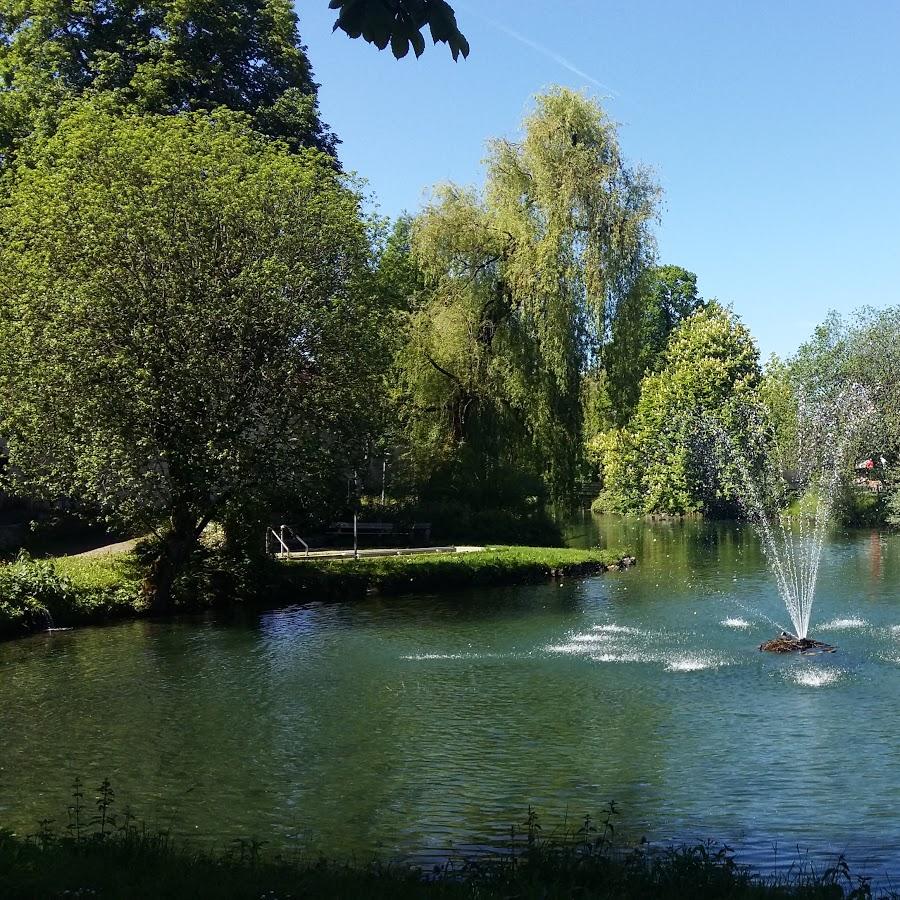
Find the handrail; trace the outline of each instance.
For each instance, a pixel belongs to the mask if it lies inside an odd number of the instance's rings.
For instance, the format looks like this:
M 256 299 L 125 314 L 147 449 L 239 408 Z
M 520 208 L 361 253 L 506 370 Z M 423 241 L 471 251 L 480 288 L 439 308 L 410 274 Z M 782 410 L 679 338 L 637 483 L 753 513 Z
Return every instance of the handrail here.
M 309 557 L 309 546 L 290 526 L 282 524 L 277 532 L 271 525 L 266 532 L 266 551 L 268 552 L 270 534 L 277 540 L 281 547 L 281 550 L 275 552 L 275 556 L 282 559 L 286 558 L 290 560 L 292 552 L 285 539 L 286 532 L 304 548 L 305 556 Z

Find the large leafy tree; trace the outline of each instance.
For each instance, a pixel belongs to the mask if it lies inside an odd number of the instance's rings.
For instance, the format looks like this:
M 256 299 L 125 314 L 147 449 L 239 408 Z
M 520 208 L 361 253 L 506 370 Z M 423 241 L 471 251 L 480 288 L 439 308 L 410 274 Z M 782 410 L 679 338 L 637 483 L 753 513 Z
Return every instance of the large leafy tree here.
M 425 468 L 466 465 L 458 483 L 497 485 L 502 469 L 537 475 L 554 499 L 565 499 L 572 489 L 581 447 L 583 374 L 604 344 L 613 313 L 651 259 L 653 247 L 648 225 L 654 214 L 657 188 L 644 171 L 624 163 L 613 124 L 596 102 L 569 90 L 557 89 L 538 97 L 535 112 L 526 119 L 521 142 L 502 140 L 491 143 L 485 189 L 479 192 L 448 185 L 437 190 L 433 202 L 414 220 L 411 250 L 426 286 L 411 322 L 411 339 L 402 361 L 408 413 Z
M 606 376 L 606 387 L 615 425 L 624 426 L 637 406 L 642 378 L 658 364 L 671 332 L 685 319 L 702 307 L 703 301 L 698 294 L 696 275 L 675 264 L 650 267 L 636 282 L 633 289 L 618 306 L 611 326 L 611 341 L 603 357 L 603 366 Z
M 380 355 L 378 306 L 369 293 L 370 234 L 357 197 L 320 151 L 291 152 L 250 130 L 244 118 L 223 111 L 167 117 L 120 117 L 88 104 L 63 122 L 53 136 L 28 148 L 8 175 L 8 199 L 0 212 L 0 428 L 8 442 L 12 471 L 22 486 L 48 497 L 70 496 L 94 503 L 135 530 L 155 529 L 161 540 L 150 583 L 158 606 L 169 604 L 172 584 L 210 520 L 252 513 L 273 490 L 301 495 L 312 505 L 332 474 L 342 470 L 365 434 Z
M 251 115 L 259 131 L 285 140 L 291 147 L 312 146 L 333 153 L 335 138 L 319 120 L 315 84 L 290 0 L 148 0 L 90 0 L 56 3 L 39 0 L 0 0 L 0 153 L 5 153 L 32 130 L 54 126 L 67 100 L 87 94 L 101 94 L 119 109 L 153 113 L 174 113 L 212 109 L 222 106 Z
M 748 330 L 731 312 L 713 301 L 682 322 L 671 334 L 660 368 L 643 378 L 638 406 L 628 426 L 601 434 L 595 443 L 604 479 L 603 504 L 609 509 L 632 512 L 677 514 L 715 511 L 730 500 L 722 492 L 717 460 L 703 457 L 715 451 L 709 440 L 701 440 L 710 427 L 703 421 L 710 416 L 741 445 L 743 428 L 748 424 L 742 414 L 747 407 L 756 407 L 761 376 L 758 351 Z

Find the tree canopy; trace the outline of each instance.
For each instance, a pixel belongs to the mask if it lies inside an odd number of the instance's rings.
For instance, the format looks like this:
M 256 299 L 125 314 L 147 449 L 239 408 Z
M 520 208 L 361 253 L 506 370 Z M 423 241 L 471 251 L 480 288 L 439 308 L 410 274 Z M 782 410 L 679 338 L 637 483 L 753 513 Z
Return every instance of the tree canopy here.
M 0 427 L 8 443 L 11 469 L 20 484 L 47 497 L 72 496 L 94 503 L 136 531 L 158 527 L 164 540 L 154 580 L 162 604 L 173 576 L 208 521 L 233 509 L 248 510 L 276 490 L 301 494 L 310 505 L 364 441 L 380 359 L 379 306 L 370 293 L 370 237 L 359 200 L 324 155 L 311 149 L 294 154 L 250 129 L 243 117 L 223 111 L 172 116 L 116 116 L 89 103 L 64 120 L 52 137 L 31 144 L 6 176 L 9 196 L 0 213 Z
M 623 426 L 633 414 L 638 401 L 642 379 L 660 360 L 671 332 L 685 319 L 702 307 L 704 301 L 698 296 L 696 275 L 675 264 L 649 267 L 635 283 L 633 288 L 617 307 L 611 328 L 611 340 L 602 359 L 612 416 L 616 425 Z
M 412 224 L 411 250 L 424 286 L 410 321 L 410 342 L 400 361 L 408 414 L 426 469 L 467 460 L 463 483 L 500 483 L 499 467 L 533 475 L 559 500 L 571 493 L 580 454 L 582 413 L 581 386 L 584 371 L 605 342 L 610 318 L 654 253 L 649 226 L 659 191 L 646 172 L 624 163 L 613 124 L 595 102 L 570 90 L 558 89 L 538 97 L 535 111 L 526 119 L 522 141 L 497 140 L 491 144 L 483 192 L 449 185 L 438 188 L 432 201 Z
M 131 0 L 89 0 L 79 3 L 47 3 L 36 0 L 0 0 L 0 155 L 31 133 L 55 125 L 67 101 L 74 97 L 103 95 L 117 109 L 166 115 L 225 107 L 251 115 L 258 131 L 284 140 L 293 148 L 312 146 L 333 153 L 336 139 L 319 119 L 315 84 L 305 49 L 299 38 L 296 15 L 289 0 L 213 0 L 209 2 L 160 0 L 138 3 Z
M 705 450 L 699 440 L 704 416 L 716 417 L 740 443 L 741 422 L 730 415 L 738 405 L 755 403 L 761 377 L 758 352 L 750 333 L 729 310 L 712 301 L 673 329 L 659 369 L 646 375 L 641 384 L 640 397 L 633 417 L 625 428 L 609 430 L 595 438 L 595 451 L 601 465 L 604 484 L 603 502 L 608 509 L 622 511 L 680 513 L 707 512 L 729 498 L 720 496 L 719 479 L 701 457 Z

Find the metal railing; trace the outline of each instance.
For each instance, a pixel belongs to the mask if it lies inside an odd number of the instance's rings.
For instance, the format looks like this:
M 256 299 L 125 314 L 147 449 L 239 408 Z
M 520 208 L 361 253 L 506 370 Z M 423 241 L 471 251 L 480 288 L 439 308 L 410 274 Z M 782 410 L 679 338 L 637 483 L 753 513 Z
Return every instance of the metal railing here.
M 280 559 L 290 559 L 294 553 L 291 549 L 287 541 L 292 540 L 303 546 L 304 556 L 309 557 L 309 546 L 290 526 L 282 524 L 277 532 L 273 526 L 267 529 L 265 537 L 265 547 L 267 555 L 271 554 Z M 272 537 L 274 537 L 279 549 L 270 550 Z

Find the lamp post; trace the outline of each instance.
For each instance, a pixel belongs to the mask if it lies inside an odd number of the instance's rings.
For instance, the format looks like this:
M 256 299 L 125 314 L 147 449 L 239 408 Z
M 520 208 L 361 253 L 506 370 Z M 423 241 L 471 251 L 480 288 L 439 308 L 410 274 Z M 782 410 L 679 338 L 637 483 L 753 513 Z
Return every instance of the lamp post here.
M 359 488 L 357 472 L 354 470 L 352 477 L 348 479 L 348 502 L 352 509 L 353 521 L 353 545 L 354 559 L 358 559 L 358 521 L 359 499 Z

